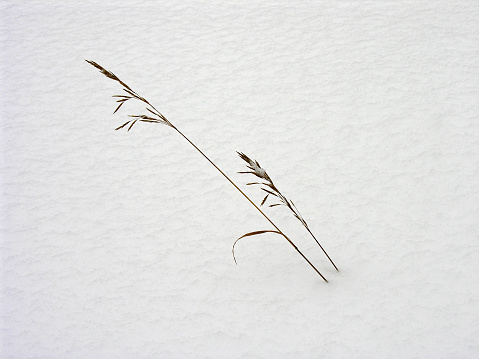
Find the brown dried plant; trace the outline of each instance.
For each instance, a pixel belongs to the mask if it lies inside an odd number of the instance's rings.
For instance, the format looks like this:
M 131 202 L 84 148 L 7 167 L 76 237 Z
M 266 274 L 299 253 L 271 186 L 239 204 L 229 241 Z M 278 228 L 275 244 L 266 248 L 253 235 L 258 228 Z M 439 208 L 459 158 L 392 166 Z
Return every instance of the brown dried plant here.
M 310 234 L 327 257 L 336 270 L 339 270 L 316 238 L 292 201 L 287 199 L 278 189 L 274 184 L 271 178 L 255 159 L 253 160 L 243 153 L 237 152 L 241 159 L 243 159 L 247 164 L 248 171 L 244 171 L 238 172 L 244 174 L 252 174 L 261 179 L 261 182 L 251 182 L 246 185 L 259 185 L 262 191 L 267 192 L 260 205 L 260 207 L 264 205 L 269 197 L 271 196 L 275 198 L 277 202 L 270 204 L 269 207 L 284 206 L 290 209 L 296 218 L 297 218 Z
M 164 116 L 147 100 L 136 92 L 114 74 L 93 61 L 84 60 L 99 70 L 105 76 L 119 83 L 123 87 L 123 91 L 127 94 L 112 96 L 118 99 L 118 105 L 113 113 L 115 113 L 127 102 L 131 100 L 136 100 L 142 102 L 146 105 L 145 109 L 150 114 L 128 115 L 131 119 L 115 129 L 118 130 L 128 126 L 128 132 L 138 122 L 155 123 L 167 125 L 176 131 L 186 140 L 212 165 L 252 204 L 274 228 L 274 230 L 265 230 L 250 232 L 237 239 L 233 246 L 233 257 L 234 255 L 234 246 L 239 239 L 249 236 L 259 235 L 265 233 L 273 233 L 278 234 L 285 238 L 287 241 L 316 272 L 325 282 L 329 282 L 327 280 L 302 252 L 298 248 L 276 225 L 223 171 L 208 157 L 188 138 Z

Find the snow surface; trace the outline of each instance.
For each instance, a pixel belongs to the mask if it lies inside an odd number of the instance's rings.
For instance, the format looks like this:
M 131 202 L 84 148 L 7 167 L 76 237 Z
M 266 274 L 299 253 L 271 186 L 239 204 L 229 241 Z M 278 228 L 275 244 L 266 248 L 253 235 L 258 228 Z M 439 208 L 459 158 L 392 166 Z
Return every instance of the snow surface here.
M 114 2 L 2 1 L 1 10 L 1 248 L 1 357 L 11 358 L 479 358 L 479 3 L 475 1 L 411 2 L 352 1 L 160 2 L 138 1 Z M 246 169 L 236 150 L 258 160 L 286 196 L 292 200 L 340 269 L 337 273 L 299 222 L 282 206 L 265 210 L 331 282 L 325 284 L 284 239 L 272 234 L 245 238 L 236 245 L 237 267 L 230 252 L 234 240 L 248 231 L 272 229 L 256 210 L 176 132 L 166 126 L 138 124 L 130 132 L 113 130 L 130 114 L 139 114 L 140 108 L 127 104 L 115 116 L 113 95 L 121 93 L 120 87 L 83 61 L 91 59 L 110 70 L 151 102 L 258 202 L 262 197 L 257 189 L 244 186 L 250 179 L 235 172 Z

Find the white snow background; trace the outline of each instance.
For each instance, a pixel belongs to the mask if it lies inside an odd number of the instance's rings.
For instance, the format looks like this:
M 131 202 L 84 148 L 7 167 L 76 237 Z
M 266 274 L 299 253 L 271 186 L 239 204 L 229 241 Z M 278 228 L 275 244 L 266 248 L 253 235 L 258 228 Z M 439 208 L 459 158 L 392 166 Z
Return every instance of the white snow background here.
M 1 358 L 479 358 L 479 5 L 478 1 L 420 2 L 343 1 L 169 2 L 130 1 L 118 2 L 2 1 L 1 6 L 1 261 Z M 315 234 L 340 269 L 337 273 L 306 231 L 285 207 L 264 209 L 330 281 L 326 284 L 284 239 L 273 234 L 245 238 L 237 244 L 237 267 L 230 252 L 234 240 L 246 232 L 273 228 L 195 149 L 168 126 L 140 123 L 130 130 L 113 131 L 131 114 L 141 114 L 141 106 L 128 103 L 116 114 L 112 114 L 122 88 L 83 60 L 97 61 L 150 101 L 257 202 L 262 200 L 261 190 L 244 185 L 254 178 L 235 173 L 246 167 L 235 151 L 246 152 L 266 169 L 284 195 L 293 200 Z

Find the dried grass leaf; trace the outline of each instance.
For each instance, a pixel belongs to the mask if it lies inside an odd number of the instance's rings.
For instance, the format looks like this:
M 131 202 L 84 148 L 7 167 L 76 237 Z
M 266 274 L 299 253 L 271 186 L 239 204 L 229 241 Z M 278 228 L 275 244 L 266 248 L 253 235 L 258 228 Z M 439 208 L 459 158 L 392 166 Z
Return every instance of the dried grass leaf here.
M 251 236 L 267 233 L 275 233 L 281 235 L 283 235 L 279 232 L 274 230 L 262 230 L 258 231 L 255 231 L 247 233 L 238 238 L 234 243 L 232 248 L 232 252 L 235 263 L 236 265 L 237 263 L 235 256 L 235 252 L 234 251 L 236 243 L 241 239 L 246 237 Z
M 130 126 L 127 131 L 129 132 L 130 130 L 137 121 L 138 120 L 134 120 Z
M 126 126 L 126 125 L 130 123 L 130 121 L 127 121 L 127 122 L 120 126 L 115 129 L 116 130 L 118 130 Z
M 261 206 L 263 206 L 267 199 L 269 195 L 270 194 L 267 194 L 262 201 L 260 205 Z
M 116 113 L 125 102 L 121 102 L 118 106 L 113 113 L 114 115 Z

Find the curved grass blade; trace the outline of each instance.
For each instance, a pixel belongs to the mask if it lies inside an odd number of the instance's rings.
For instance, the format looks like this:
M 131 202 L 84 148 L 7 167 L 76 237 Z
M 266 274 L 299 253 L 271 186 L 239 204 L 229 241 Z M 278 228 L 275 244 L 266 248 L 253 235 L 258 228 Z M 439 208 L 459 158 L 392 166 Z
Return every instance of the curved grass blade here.
M 241 239 L 245 237 L 257 235 L 267 233 L 275 233 L 281 235 L 283 235 L 279 232 L 274 230 L 262 230 L 258 231 L 255 231 L 247 233 L 237 239 L 234 243 L 232 248 L 232 252 L 235 263 L 236 265 L 237 263 L 235 256 L 234 249 L 237 242 Z

